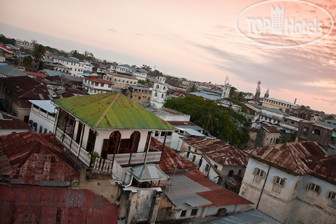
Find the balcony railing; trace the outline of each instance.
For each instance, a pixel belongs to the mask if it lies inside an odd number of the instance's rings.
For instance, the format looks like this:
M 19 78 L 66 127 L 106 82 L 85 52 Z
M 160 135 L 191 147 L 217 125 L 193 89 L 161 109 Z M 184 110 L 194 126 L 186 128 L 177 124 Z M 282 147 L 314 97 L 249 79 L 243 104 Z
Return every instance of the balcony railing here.
M 116 161 L 121 165 L 131 165 L 142 164 L 145 162 L 146 152 L 142 152 L 140 153 L 131 153 L 133 154 L 127 153 L 119 154 L 115 154 L 115 161 Z M 161 151 L 157 151 L 153 152 L 149 151 L 147 154 L 146 163 L 153 163 L 160 162 L 162 152 Z M 108 154 L 107 157 L 108 160 L 113 160 L 113 154 Z
M 62 143 L 66 148 L 70 150 L 71 153 L 77 157 L 78 155 L 79 160 L 83 162 L 85 165 L 89 167 L 90 165 L 91 160 L 91 156 L 82 146 L 81 148 L 77 142 L 76 142 L 69 136 L 61 130 L 58 128 L 57 127 L 56 134 L 56 139 Z

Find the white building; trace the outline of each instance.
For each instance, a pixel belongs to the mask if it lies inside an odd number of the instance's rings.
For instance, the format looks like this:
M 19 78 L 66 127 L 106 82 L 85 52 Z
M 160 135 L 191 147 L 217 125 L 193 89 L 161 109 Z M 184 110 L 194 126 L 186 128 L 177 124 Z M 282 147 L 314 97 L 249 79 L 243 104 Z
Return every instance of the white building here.
M 32 104 L 29 116 L 29 123 L 32 127 L 34 132 L 45 133 L 54 133 L 54 128 L 56 117 L 57 110 L 56 109 L 55 105 L 49 100 L 30 100 L 28 101 Z
M 89 94 L 96 94 L 107 93 L 112 92 L 112 83 L 103 79 L 99 78 L 95 76 L 91 76 L 87 78 L 84 78 L 83 81 L 83 87 L 87 92 Z
M 147 77 L 147 73 L 149 73 L 145 70 L 140 68 L 135 68 L 132 73 L 134 77 L 135 76 L 138 80 L 146 81 Z
M 164 77 L 158 77 L 157 76 L 156 81 L 153 86 L 152 95 L 150 103 L 152 107 L 157 108 L 162 108 L 165 102 L 166 96 L 168 89 L 168 85 L 166 84 L 165 83 L 166 78 Z
M 69 68 L 71 75 L 79 77 L 82 77 L 83 71 L 84 71 L 90 66 L 85 66 L 85 64 L 84 62 L 80 62 L 77 58 L 72 57 L 68 58 L 67 57 L 57 56 L 58 57 L 54 57 L 54 59 L 53 59 L 55 63 L 59 63 Z M 91 70 L 92 72 L 92 69 Z
M 245 150 L 250 156 L 240 192 L 241 196 L 255 203 L 251 208 L 255 208 L 283 223 L 336 223 L 336 174 L 334 165 L 336 164 L 336 156 L 327 156 L 325 151 L 316 142 L 295 142 Z
M 229 80 L 227 76 L 225 82 L 225 84 L 224 85 L 222 94 L 221 98 L 229 98 L 230 94 L 231 85 L 229 84 Z
M 288 116 L 287 115 L 286 113 L 279 110 L 280 109 L 268 108 L 264 108 L 260 111 L 259 122 L 263 122 L 264 121 L 273 124 L 279 125 L 283 120 L 284 116 Z
M 117 73 L 128 74 L 132 74 L 133 70 L 132 68 L 127 65 L 117 65 L 115 66 L 115 70 Z

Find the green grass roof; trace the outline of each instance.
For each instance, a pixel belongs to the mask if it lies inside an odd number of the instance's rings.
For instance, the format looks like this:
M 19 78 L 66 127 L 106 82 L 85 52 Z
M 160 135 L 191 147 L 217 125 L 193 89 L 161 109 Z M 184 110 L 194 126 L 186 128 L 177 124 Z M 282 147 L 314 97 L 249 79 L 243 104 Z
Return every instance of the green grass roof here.
M 59 106 L 88 125 L 95 129 L 141 129 L 174 130 L 176 129 L 168 123 L 129 99 L 120 93 L 108 93 L 104 94 L 99 94 L 84 96 L 80 96 L 58 99 L 53 101 Z

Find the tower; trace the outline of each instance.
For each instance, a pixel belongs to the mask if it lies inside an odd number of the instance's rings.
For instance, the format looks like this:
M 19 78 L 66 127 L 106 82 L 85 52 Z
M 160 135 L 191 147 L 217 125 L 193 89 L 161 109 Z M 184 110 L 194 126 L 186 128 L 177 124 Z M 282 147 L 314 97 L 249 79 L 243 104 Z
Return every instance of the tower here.
M 154 83 L 151 97 L 150 104 L 153 108 L 162 108 L 164 103 L 165 103 L 166 94 L 168 90 L 168 87 L 166 83 L 165 85 L 165 77 L 156 77 L 156 82 Z
M 264 98 L 269 98 L 269 90 L 268 88 L 264 95 Z
M 229 79 L 227 75 L 223 89 L 222 97 L 220 98 L 229 98 L 231 86 L 229 83 L 230 80 Z
M 261 81 L 258 81 L 257 84 L 256 92 L 254 98 L 255 101 L 259 101 L 260 99 L 260 87 Z

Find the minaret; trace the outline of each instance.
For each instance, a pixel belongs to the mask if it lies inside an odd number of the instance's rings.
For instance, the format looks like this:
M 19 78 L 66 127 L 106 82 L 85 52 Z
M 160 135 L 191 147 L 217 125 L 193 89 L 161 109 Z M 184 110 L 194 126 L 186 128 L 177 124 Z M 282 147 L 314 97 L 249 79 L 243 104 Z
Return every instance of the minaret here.
M 264 93 L 264 98 L 269 98 L 269 90 L 268 88 L 265 94 Z
M 229 79 L 227 75 L 223 89 L 222 97 L 220 98 L 229 98 L 231 86 L 229 83 L 230 80 Z
M 260 87 L 261 81 L 258 81 L 257 84 L 256 92 L 254 98 L 254 100 L 259 102 L 260 98 Z
M 169 85 L 165 84 L 165 77 L 156 77 L 157 80 L 156 81 L 153 86 L 152 94 L 150 102 L 150 105 L 154 108 L 162 108 L 165 102 L 166 94 L 168 90 L 168 86 Z

